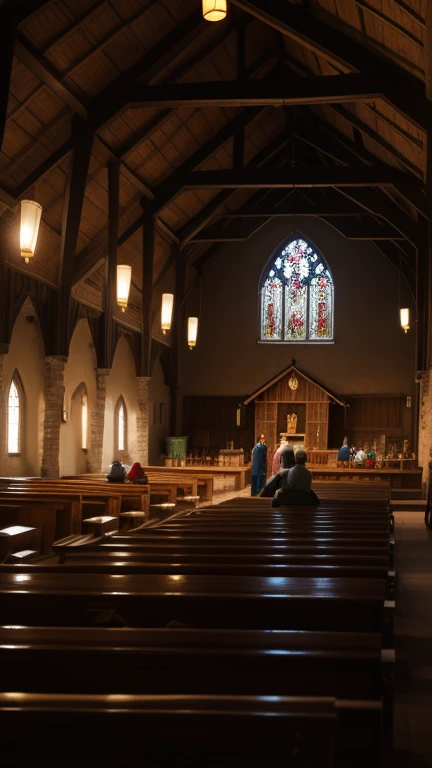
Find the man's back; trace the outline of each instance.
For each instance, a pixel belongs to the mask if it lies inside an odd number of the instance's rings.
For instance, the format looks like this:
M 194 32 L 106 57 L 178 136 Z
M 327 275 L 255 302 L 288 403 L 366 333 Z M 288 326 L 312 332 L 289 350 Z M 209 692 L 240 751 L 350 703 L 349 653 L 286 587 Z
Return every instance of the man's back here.
M 311 489 L 312 475 L 311 471 L 304 466 L 304 464 L 296 463 L 295 466 L 289 469 L 285 483 L 291 488 L 299 490 L 309 491 Z

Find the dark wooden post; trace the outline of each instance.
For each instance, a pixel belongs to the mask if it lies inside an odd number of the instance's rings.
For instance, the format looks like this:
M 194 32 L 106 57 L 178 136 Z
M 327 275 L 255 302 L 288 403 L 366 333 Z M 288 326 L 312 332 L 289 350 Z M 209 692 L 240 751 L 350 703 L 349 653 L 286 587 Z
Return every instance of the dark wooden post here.
M 179 375 L 179 352 L 182 342 L 185 343 L 184 334 L 184 306 L 187 254 L 185 249 L 179 250 L 178 246 L 173 246 L 176 252 L 175 271 L 175 297 L 171 340 L 170 363 L 170 435 L 175 436 L 181 429 L 180 421 L 181 411 L 179 401 L 179 389 L 178 385 Z
M 104 285 L 102 298 L 103 312 L 99 320 L 97 357 L 98 361 L 98 367 L 102 369 L 111 369 L 114 350 L 114 315 L 116 303 L 116 282 L 119 212 L 119 199 L 120 167 L 119 162 L 115 161 L 108 164 L 108 252 L 104 267 Z
M 74 147 L 64 201 L 61 245 L 59 263 L 59 289 L 57 299 L 57 310 L 54 331 L 49 354 L 68 356 L 70 334 L 71 294 L 75 256 L 87 177 L 92 149 L 93 141 L 93 135 L 88 133 L 82 120 L 76 120 L 74 127 Z
M 141 362 L 139 375 L 147 377 L 151 375 L 150 362 L 152 331 L 152 314 L 153 280 L 154 244 L 155 232 L 155 223 L 150 209 L 149 200 L 143 200 L 144 212 L 143 235 L 142 287 L 141 314 Z

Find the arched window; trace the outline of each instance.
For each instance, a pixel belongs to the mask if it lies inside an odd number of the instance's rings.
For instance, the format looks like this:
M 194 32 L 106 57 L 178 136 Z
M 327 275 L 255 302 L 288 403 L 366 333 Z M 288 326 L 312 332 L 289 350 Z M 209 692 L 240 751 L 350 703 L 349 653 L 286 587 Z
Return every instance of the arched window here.
M 8 397 L 7 430 L 8 454 L 20 454 L 22 412 L 23 406 L 23 401 L 22 386 L 17 372 L 15 372 L 12 378 L 9 390 Z
M 88 400 L 86 391 L 83 391 L 81 403 L 81 446 L 83 450 L 87 450 L 88 434 Z
M 127 412 L 125 402 L 121 395 L 118 399 L 115 410 L 115 447 L 117 451 L 126 451 L 127 445 Z
M 291 241 L 276 252 L 276 256 L 263 280 L 261 290 L 261 339 L 268 341 L 283 341 L 296 342 L 329 340 L 333 339 L 333 311 L 334 293 L 332 276 L 323 258 L 310 243 L 300 237 Z

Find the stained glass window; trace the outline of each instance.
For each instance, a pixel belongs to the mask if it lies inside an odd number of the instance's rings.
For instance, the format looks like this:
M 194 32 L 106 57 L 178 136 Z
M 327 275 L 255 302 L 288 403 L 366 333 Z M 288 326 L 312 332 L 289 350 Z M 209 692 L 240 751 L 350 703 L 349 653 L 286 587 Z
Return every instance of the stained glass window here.
M 261 340 L 284 341 L 331 340 L 333 336 L 333 308 L 334 294 L 332 277 L 322 256 L 306 241 L 301 238 L 297 238 L 286 245 L 276 253 L 276 257 L 270 266 L 261 288 Z
M 20 398 L 18 390 L 14 380 L 12 380 L 9 391 L 8 400 L 8 454 L 18 454 L 20 450 Z

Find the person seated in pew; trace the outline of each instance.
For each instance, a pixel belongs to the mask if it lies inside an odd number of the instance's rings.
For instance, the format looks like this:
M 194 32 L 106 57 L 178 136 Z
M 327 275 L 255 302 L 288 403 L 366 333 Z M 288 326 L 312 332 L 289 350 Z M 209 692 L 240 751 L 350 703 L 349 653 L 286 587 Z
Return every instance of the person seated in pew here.
M 299 505 L 318 506 L 320 501 L 315 492 L 311 489 L 312 477 L 312 473 L 306 467 L 307 454 L 304 450 L 298 449 L 295 455 L 295 466 L 289 469 L 284 483 L 281 487 L 275 494 L 272 501 L 272 507 Z
M 144 471 L 144 470 L 139 462 L 135 462 L 126 476 L 126 480 L 133 483 L 138 484 L 148 484 L 148 478 Z
M 110 471 L 107 477 L 108 482 L 124 482 L 126 478 L 126 471 L 123 465 L 120 461 L 114 461 L 110 467 Z
M 287 446 L 280 454 L 280 469 L 272 475 L 267 481 L 262 491 L 259 495 L 263 497 L 273 497 L 275 493 L 281 486 L 285 484 L 289 469 L 295 466 L 295 458 L 294 449 L 287 444 Z
M 350 458 L 350 449 L 348 445 L 347 437 L 345 436 L 341 447 L 338 452 L 337 461 L 340 462 L 349 462 Z

